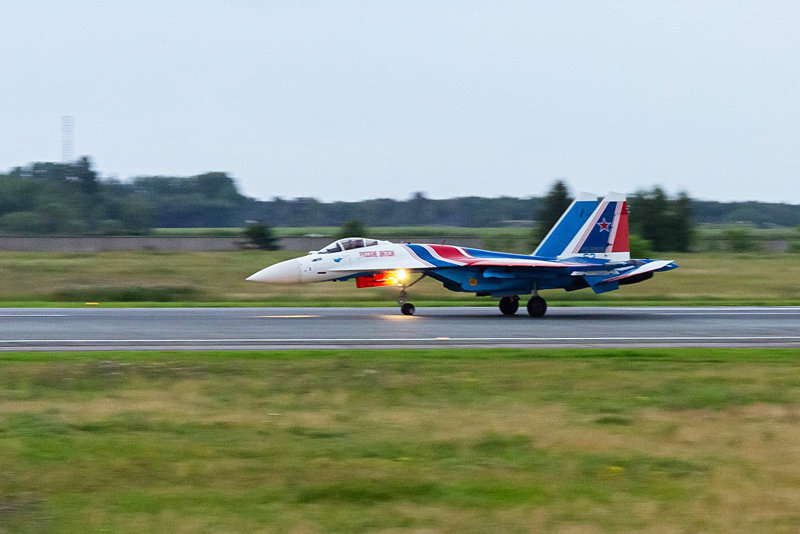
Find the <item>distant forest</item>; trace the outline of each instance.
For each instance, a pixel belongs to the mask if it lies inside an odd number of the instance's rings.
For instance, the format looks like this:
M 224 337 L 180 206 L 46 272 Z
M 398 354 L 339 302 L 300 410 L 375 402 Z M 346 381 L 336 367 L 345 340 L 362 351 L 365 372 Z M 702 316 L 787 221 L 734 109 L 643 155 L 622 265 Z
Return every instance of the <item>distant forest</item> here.
M 360 220 L 366 227 L 440 225 L 469 227 L 534 226 L 545 197 L 509 198 L 462 197 L 442 200 L 430 199 L 419 191 L 406 200 L 378 199 L 355 202 L 321 202 L 313 198 L 259 200 L 242 195 L 233 179 L 227 173 L 217 172 L 188 177 L 148 176 L 125 181 L 102 177 L 94 170 L 90 158 L 84 157 L 71 164 L 51 163 L 34 163 L 0 175 L 0 233 L 7 235 L 57 234 L 64 235 L 103 235 L 148 234 L 152 228 L 243 227 L 250 220 L 280 227 L 316 226 L 339 226 L 348 221 Z M 721 224 L 744 223 L 759 227 L 800 225 L 800 205 L 753 202 L 726 203 L 688 199 L 694 223 Z M 632 211 L 632 220 L 639 215 Z

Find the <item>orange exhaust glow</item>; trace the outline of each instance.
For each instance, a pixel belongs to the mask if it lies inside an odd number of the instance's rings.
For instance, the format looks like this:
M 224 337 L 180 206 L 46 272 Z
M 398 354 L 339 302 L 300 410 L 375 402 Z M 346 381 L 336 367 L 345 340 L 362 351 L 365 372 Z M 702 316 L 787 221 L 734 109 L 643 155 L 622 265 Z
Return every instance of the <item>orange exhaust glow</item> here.
M 356 282 L 357 288 L 392 286 L 401 286 L 403 282 L 408 278 L 408 274 L 406 270 L 401 269 L 396 271 L 389 271 L 372 275 L 361 276 L 356 278 Z

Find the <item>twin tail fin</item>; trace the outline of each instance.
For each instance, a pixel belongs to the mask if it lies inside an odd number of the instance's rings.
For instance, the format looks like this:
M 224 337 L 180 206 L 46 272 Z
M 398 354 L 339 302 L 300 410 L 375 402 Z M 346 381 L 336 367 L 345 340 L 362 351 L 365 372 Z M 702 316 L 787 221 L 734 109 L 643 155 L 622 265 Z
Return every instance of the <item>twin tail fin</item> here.
M 610 192 L 599 204 L 596 196 L 589 193 L 581 193 L 558 221 L 533 254 L 535 256 L 561 259 L 574 258 L 593 258 L 614 261 L 626 261 L 630 259 L 629 244 L 628 211 L 625 194 Z

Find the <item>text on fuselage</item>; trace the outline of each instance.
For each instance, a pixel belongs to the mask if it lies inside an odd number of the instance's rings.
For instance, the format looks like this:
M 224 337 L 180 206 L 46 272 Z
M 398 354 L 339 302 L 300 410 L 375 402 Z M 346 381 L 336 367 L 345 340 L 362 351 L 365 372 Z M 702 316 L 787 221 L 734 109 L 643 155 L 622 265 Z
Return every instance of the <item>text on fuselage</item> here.
M 395 255 L 394 251 L 390 250 L 377 250 L 373 251 L 362 251 L 359 253 L 359 257 L 364 258 L 368 258 L 389 257 Z

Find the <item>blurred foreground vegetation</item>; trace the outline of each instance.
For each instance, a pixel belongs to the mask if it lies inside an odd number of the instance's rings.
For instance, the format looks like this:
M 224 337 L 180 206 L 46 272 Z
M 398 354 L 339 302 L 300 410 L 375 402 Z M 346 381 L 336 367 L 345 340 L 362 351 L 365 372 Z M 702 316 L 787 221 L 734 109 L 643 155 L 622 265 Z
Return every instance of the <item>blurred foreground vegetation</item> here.
M 0 532 L 119 532 L 267 532 L 282 533 L 437 532 L 458 534 L 508 532 L 703 532 L 710 533 L 795 532 L 800 518 L 800 352 L 796 350 L 521 350 L 246 353 L 3 354 L 0 362 Z

